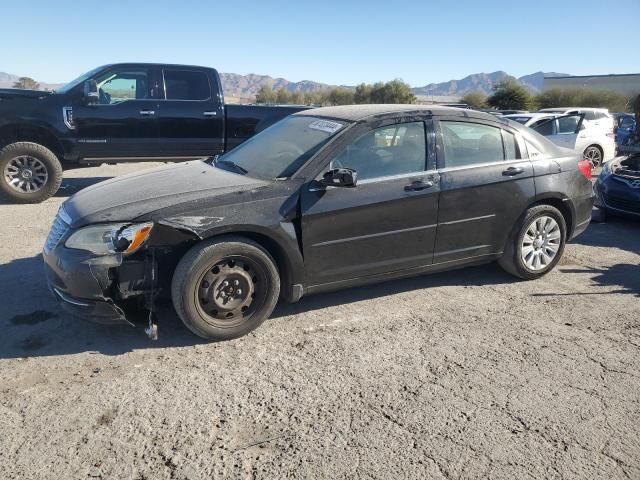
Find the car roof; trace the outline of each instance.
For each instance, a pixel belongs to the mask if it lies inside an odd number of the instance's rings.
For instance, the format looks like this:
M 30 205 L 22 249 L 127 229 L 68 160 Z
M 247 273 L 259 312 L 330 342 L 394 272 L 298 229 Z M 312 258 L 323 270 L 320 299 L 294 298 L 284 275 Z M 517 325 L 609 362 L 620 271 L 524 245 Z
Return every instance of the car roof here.
M 536 113 L 532 113 L 512 114 L 504 115 L 504 118 L 517 118 L 528 117 L 532 119 L 549 117 L 553 117 L 557 116 L 557 114 L 552 112 L 534 112 Z
M 320 117 L 349 121 L 358 121 L 369 117 L 400 113 L 434 115 L 448 115 L 461 116 L 495 121 L 497 117 L 478 111 L 467 109 L 434 105 L 387 104 L 367 104 L 363 105 L 351 105 L 324 107 L 317 108 L 296 113 L 295 115 Z
M 605 113 L 609 113 L 608 108 L 580 107 L 555 107 L 551 108 L 540 109 L 539 112 L 563 112 L 572 110 L 587 111 L 600 112 Z

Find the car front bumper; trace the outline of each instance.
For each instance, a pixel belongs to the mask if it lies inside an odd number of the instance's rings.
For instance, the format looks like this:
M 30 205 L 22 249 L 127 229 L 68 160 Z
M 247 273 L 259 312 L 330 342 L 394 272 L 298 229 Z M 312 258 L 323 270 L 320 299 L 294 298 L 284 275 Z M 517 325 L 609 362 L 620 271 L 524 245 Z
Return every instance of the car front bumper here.
M 640 189 L 634 189 L 626 185 L 624 180 L 615 179 L 613 175 L 604 179 L 598 178 L 593 188 L 595 197 L 595 205 L 599 208 L 612 212 L 636 217 L 640 217 Z
M 122 262 L 122 255 L 95 256 L 89 252 L 77 250 L 67 249 L 61 244 L 50 250 L 44 249 L 43 256 L 46 277 L 49 287 L 63 309 L 67 312 L 77 317 L 98 323 L 113 325 L 118 324 L 133 325 L 126 318 L 123 311 L 110 296 L 114 287 L 114 271 Z

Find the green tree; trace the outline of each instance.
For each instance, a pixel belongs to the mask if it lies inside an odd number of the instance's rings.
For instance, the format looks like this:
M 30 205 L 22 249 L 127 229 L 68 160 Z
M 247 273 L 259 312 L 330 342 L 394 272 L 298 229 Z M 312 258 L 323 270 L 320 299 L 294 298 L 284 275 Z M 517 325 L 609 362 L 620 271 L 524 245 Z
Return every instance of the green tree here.
M 346 88 L 338 87 L 339 88 L 334 88 L 326 92 L 326 97 L 323 102 L 323 104 L 334 105 L 348 105 L 354 103 L 354 91 Z
M 498 109 L 510 109 L 527 110 L 533 107 L 533 99 L 528 90 L 514 79 L 508 79 L 504 81 L 496 83 L 494 87 L 494 92 L 487 100 L 489 105 Z
M 363 83 L 357 86 L 354 95 L 354 102 L 358 104 L 365 104 L 372 103 L 376 104 L 385 103 L 389 103 L 408 104 L 415 103 L 416 97 L 411 90 L 410 86 L 400 79 L 396 79 L 387 83 L 377 82 L 372 85 Z
M 256 95 L 256 103 L 272 104 L 276 102 L 276 94 L 273 89 L 269 86 L 263 85 L 260 89 Z
M 37 90 L 40 86 L 38 82 L 33 79 L 29 77 L 21 77 L 14 83 L 13 88 L 24 89 L 28 89 Z
M 631 111 L 631 99 L 626 95 L 611 91 L 579 89 L 551 89 L 541 93 L 536 96 L 536 102 L 540 108 L 569 107 L 585 107 L 608 108 L 611 112 L 626 111 Z
M 478 91 L 474 91 L 467 94 L 460 99 L 460 102 L 466 104 L 472 108 L 477 109 L 482 109 L 487 107 L 487 95 L 482 92 Z

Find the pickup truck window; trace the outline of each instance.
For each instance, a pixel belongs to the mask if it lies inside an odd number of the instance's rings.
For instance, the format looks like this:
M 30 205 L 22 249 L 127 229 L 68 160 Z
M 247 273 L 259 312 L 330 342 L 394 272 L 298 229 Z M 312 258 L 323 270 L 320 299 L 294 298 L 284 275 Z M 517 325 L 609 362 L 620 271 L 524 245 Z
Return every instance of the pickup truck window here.
M 163 73 L 165 85 L 166 100 L 208 100 L 211 96 L 211 90 L 207 76 L 204 72 L 181 70 L 174 70 L 164 69 Z
M 300 116 L 294 115 L 283 119 L 243 143 L 229 152 L 221 156 L 218 164 L 222 169 L 226 166 L 235 165 L 235 171 L 242 169 L 250 176 L 267 179 L 288 177 L 292 175 L 335 135 L 345 127 L 345 123 L 308 116 Z
M 98 78 L 99 104 L 113 104 L 134 99 L 150 99 L 148 72 L 145 68 L 145 70 L 137 70 L 114 72 L 109 73 L 106 77 Z

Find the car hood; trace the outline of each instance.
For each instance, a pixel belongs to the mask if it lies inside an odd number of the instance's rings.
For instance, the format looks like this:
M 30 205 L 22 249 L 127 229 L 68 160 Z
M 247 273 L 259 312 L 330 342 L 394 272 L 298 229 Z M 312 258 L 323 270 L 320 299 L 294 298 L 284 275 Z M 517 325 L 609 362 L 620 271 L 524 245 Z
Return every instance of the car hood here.
M 24 98 L 39 98 L 49 96 L 52 92 L 34 90 L 24 89 L 0 89 L 0 99 L 7 99 L 23 97 Z
M 117 177 L 97 184 L 82 190 L 73 196 L 64 203 L 64 210 L 69 217 L 74 228 L 93 223 L 108 222 L 131 221 L 159 210 L 190 202 L 198 202 L 209 201 L 214 198 L 226 194 L 255 189 L 270 184 L 268 182 L 222 170 L 201 161 L 193 161 L 158 168 Z

